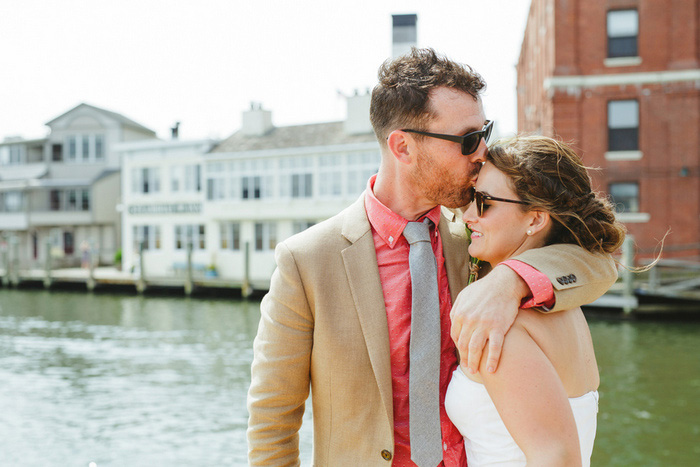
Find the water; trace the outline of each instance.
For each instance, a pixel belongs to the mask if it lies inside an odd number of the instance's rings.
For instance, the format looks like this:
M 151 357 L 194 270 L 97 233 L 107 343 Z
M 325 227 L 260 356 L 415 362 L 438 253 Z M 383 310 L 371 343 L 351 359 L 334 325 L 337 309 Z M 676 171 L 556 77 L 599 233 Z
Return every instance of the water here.
M 14 466 L 112 466 L 199 466 L 246 465 L 246 394 L 250 379 L 251 349 L 259 318 L 258 303 L 227 300 L 118 296 L 0 289 L 0 465 Z M 598 466 L 695 466 L 700 455 L 700 322 L 629 322 L 591 318 L 591 326 L 601 373 L 599 428 L 592 464 Z M 301 433 L 303 466 L 310 463 L 311 431 L 308 413 Z

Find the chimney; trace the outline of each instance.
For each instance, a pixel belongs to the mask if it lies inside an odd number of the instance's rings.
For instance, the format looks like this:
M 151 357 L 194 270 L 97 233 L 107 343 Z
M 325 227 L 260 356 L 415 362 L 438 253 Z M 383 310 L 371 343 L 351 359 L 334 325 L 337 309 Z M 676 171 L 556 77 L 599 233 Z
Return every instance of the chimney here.
M 242 119 L 242 126 L 241 131 L 244 135 L 251 136 L 262 136 L 270 132 L 274 127 L 271 121 L 271 112 L 267 110 L 263 110 L 261 103 L 251 102 L 251 106 L 249 110 L 243 112 Z
M 346 97 L 347 105 L 347 115 L 344 127 L 346 133 L 352 135 L 369 133 L 373 132 L 369 117 L 369 113 L 371 98 L 370 90 L 366 88 L 366 92 L 363 94 L 356 90 L 353 95 Z
M 416 25 L 417 21 L 417 14 L 404 14 L 402 15 L 392 15 L 393 23 L 392 38 L 393 36 L 392 47 L 392 57 L 395 58 L 410 52 L 411 47 L 417 46 L 417 29 Z
M 178 121 L 179 122 L 175 122 L 175 124 L 171 129 L 171 139 L 176 140 L 178 139 L 179 135 L 179 130 L 180 122 Z

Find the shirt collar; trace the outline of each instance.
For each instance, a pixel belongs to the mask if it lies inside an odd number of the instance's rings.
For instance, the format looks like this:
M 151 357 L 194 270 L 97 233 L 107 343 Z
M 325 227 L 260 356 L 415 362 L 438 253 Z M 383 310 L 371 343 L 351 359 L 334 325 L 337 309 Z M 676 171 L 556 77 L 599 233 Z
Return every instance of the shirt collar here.
M 403 230 L 409 221 L 392 211 L 377 199 L 373 192 L 373 188 L 377 175 L 375 174 L 369 179 L 366 192 L 365 201 L 365 207 L 369 221 L 375 231 L 390 248 L 394 248 L 398 240 L 402 235 Z M 441 209 L 439 204 L 418 219 L 420 222 L 426 217 L 430 219 L 435 226 L 435 235 L 437 235 L 437 226 L 439 223 L 441 215 Z

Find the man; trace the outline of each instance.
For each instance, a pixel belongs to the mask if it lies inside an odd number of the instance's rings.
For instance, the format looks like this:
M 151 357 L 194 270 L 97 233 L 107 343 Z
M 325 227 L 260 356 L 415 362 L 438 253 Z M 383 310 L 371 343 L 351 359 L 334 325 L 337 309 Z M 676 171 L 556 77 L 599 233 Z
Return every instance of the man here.
M 412 455 L 424 448 L 411 444 L 409 385 L 412 294 L 408 243 L 403 234 L 409 221 L 431 220 L 430 242 L 436 262 L 439 299 L 439 426 L 438 449 L 440 458 L 433 465 L 466 465 L 463 440 L 444 412 L 444 395 L 452 372 L 458 363 L 450 327 L 463 357 L 476 369 L 485 341 L 489 340 L 489 364 L 495 371 L 502 339 L 515 318 L 522 299 L 534 294 L 532 305 L 554 305 L 555 311 L 595 300 L 616 278 L 614 266 L 610 258 L 588 254 L 574 246 L 545 247 L 507 265 L 497 265 L 490 274 L 465 290 L 468 274 L 467 240 L 461 218 L 445 208 L 461 208 L 470 202 L 469 191 L 485 158 L 489 128 L 479 95 L 485 83 L 470 69 L 439 56 L 433 51 L 413 49 L 411 53 L 381 66 L 378 85 L 373 89 L 370 117 L 382 151 L 380 168 L 359 200 L 338 215 L 280 243 L 276 250 L 277 269 L 261 306 L 261 322 L 255 342 L 249 398 L 249 457 L 251 465 L 299 465 L 298 434 L 307 397 L 311 386 L 314 429 L 314 461 L 316 465 L 372 466 L 413 465 Z M 577 277 L 562 287 L 555 279 L 561 276 Z M 463 140 L 448 135 L 470 135 Z

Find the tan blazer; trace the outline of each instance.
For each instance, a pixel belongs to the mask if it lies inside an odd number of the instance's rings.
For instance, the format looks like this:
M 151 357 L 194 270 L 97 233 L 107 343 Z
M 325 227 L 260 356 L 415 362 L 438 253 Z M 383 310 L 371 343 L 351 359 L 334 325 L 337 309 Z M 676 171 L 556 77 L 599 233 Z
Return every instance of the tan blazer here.
M 322 466 L 388 466 L 393 452 L 393 409 L 388 326 L 371 228 L 365 212 L 363 197 L 336 216 L 280 243 L 276 250 L 277 268 L 273 275 L 269 292 L 261 302 L 261 320 L 255 342 L 248 405 L 250 415 L 248 433 L 250 465 L 299 465 L 298 433 L 310 387 L 312 396 L 314 435 L 314 464 Z M 616 278 L 615 266 L 608 257 L 599 256 L 582 258 L 583 252 L 578 247 L 557 246 L 555 253 L 527 255 L 524 260 L 555 279 L 557 310 L 592 301 L 604 292 Z M 468 254 L 464 224 L 450 211 L 444 209 L 439 227 L 452 299 L 466 286 Z M 556 283 L 556 277 L 576 277 L 576 282 Z

